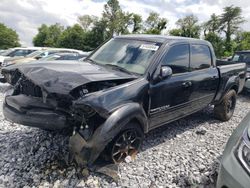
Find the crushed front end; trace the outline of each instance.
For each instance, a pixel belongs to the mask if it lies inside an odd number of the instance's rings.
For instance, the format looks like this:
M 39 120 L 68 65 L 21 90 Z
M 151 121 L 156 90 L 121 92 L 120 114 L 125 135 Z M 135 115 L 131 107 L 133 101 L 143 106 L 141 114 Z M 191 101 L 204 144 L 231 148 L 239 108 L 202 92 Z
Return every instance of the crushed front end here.
M 42 90 L 40 86 L 36 85 L 17 70 L 13 74 L 8 82 L 13 86 L 10 86 L 5 95 L 5 98 L 3 106 L 3 112 L 6 119 L 11 121 L 17 123 L 29 126 L 37 127 L 42 129 L 51 130 L 63 129 L 69 126 L 69 110 L 67 107 L 72 103 L 70 97 L 66 96 L 56 96 L 59 98 L 54 98 Z
M 13 122 L 28 126 L 36 127 L 47 130 L 57 130 L 67 128 L 72 129 L 72 135 L 70 138 L 69 144 L 71 153 L 76 162 L 81 166 L 85 166 L 92 165 L 112 138 L 112 134 L 109 135 L 105 133 L 103 134 L 102 126 L 110 115 L 104 108 L 89 104 L 91 100 L 85 101 L 85 96 L 103 90 L 125 83 L 132 79 L 126 79 L 90 82 L 79 86 L 73 89 L 67 94 L 60 94 L 46 91 L 43 87 L 38 84 L 36 84 L 24 74 L 17 69 L 15 71 L 5 75 L 7 82 L 11 84 L 10 88 L 6 91 L 3 107 L 3 112 L 6 119 Z M 98 96 L 93 97 L 98 100 Z

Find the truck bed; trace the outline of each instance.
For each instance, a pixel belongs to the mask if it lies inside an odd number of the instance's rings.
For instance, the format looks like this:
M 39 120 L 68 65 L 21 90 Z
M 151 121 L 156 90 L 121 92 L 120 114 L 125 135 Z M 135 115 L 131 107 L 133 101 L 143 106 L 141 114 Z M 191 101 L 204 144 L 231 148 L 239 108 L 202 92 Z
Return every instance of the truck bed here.
M 244 86 L 246 77 L 246 64 L 244 63 L 239 63 L 217 60 L 216 62 L 219 73 L 220 79 L 219 85 L 217 91 L 216 97 L 214 101 L 216 102 L 214 103 L 220 102 L 226 91 L 227 92 L 232 86 L 236 91 L 237 89 L 237 93 L 240 93 L 242 90 Z M 233 84 L 237 83 L 238 83 L 238 87 L 233 87 Z

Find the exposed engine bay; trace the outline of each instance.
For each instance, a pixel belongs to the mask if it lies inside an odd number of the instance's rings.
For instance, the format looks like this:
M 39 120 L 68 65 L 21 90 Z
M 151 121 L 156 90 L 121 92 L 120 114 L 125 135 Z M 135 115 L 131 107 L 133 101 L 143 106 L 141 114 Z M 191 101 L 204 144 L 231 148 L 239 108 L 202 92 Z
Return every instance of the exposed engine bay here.
M 28 110 L 35 106 L 41 108 L 55 110 L 55 112 L 59 112 L 65 114 L 67 117 L 67 123 L 70 127 L 74 127 L 77 129 L 83 126 L 90 125 L 96 126 L 103 122 L 104 120 L 102 116 L 97 114 L 93 108 L 88 105 L 73 106 L 74 101 L 81 100 L 87 95 L 92 93 L 110 88 L 127 82 L 129 80 L 112 80 L 91 82 L 77 87 L 70 91 L 69 95 L 62 95 L 58 93 L 49 93 L 40 86 L 35 84 L 28 78 L 17 69 L 11 73 L 4 74 L 6 81 L 12 85 L 7 94 L 12 96 L 19 101 L 26 101 L 27 105 L 25 106 Z M 37 105 L 33 104 L 37 102 Z
M 76 161 L 79 165 L 84 166 L 93 164 L 105 147 L 105 143 L 92 151 L 88 150 L 97 144 L 104 143 L 104 141 L 95 135 L 98 129 L 106 120 L 109 116 L 109 110 L 105 109 L 101 102 L 96 101 L 100 99 L 98 96 L 102 95 L 111 89 L 135 79 L 135 77 L 126 74 L 115 72 L 111 73 L 86 63 L 84 67 L 93 69 L 99 73 L 98 78 L 93 78 L 93 74 L 76 74 L 74 70 L 64 73 L 56 71 L 52 64 L 44 67 L 30 66 L 23 66 L 19 68 L 6 69 L 2 72 L 7 82 L 11 85 L 6 93 L 5 103 L 3 107 L 5 116 L 8 120 L 25 125 L 41 128 L 46 130 L 71 129 L 72 133 L 70 140 L 70 150 Z M 74 82 L 69 81 L 74 80 Z

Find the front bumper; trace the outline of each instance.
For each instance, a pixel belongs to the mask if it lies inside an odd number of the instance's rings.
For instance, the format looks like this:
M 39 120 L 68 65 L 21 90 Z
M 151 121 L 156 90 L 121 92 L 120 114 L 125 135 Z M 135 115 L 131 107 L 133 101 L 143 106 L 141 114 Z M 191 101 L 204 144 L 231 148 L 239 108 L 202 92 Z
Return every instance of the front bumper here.
M 248 174 L 235 157 L 233 153 L 232 151 L 232 153 L 221 161 L 221 163 L 218 177 L 217 182 L 217 188 L 246 188 L 250 186 L 250 178 Z
M 56 130 L 65 128 L 69 126 L 67 123 L 67 119 L 65 114 L 57 112 L 50 107 L 45 105 L 40 99 L 35 98 L 26 96 L 24 95 L 19 95 L 17 96 L 6 96 L 3 106 L 3 113 L 6 119 L 12 122 L 28 126 L 37 127 L 42 129 L 51 130 Z
M 234 131 L 230 137 L 226 145 L 221 161 L 220 168 L 217 181 L 217 188 L 248 188 L 250 184 L 250 177 L 248 173 L 238 160 L 235 155 L 235 149 L 236 149 L 238 145 L 240 140 L 244 137 L 245 131 L 248 129 L 250 120 L 250 113 L 247 113 L 249 114 L 245 117 Z
M 23 95 L 17 95 L 15 96 L 6 96 L 3 106 L 3 113 L 6 119 L 13 122 L 28 126 L 36 127 L 48 130 L 56 130 L 65 128 L 71 126 L 67 122 L 67 116 L 64 114 L 55 111 L 53 107 L 48 104 L 43 103 L 40 98 Z M 100 127 L 93 134 L 90 129 L 80 129 L 76 130 L 70 138 L 69 143 L 69 148 L 74 159 L 75 159 L 79 166 L 86 167 L 84 166 L 92 165 L 104 149 L 106 145 L 110 140 L 104 137 L 108 135 L 101 135 L 102 131 L 100 131 Z

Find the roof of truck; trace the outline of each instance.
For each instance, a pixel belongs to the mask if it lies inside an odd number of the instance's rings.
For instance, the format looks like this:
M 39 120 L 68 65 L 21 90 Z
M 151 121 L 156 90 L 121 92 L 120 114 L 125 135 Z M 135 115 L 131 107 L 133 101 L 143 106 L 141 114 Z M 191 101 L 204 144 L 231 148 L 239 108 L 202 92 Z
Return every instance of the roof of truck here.
M 205 43 L 207 44 L 208 42 L 204 40 L 191 38 L 187 37 L 172 36 L 164 35 L 157 35 L 139 34 L 132 34 L 130 35 L 125 35 L 117 36 L 114 38 L 118 38 L 135 39 L 149 41 L 163 43 L 167 42 L 182 41 L 192 42 Z

